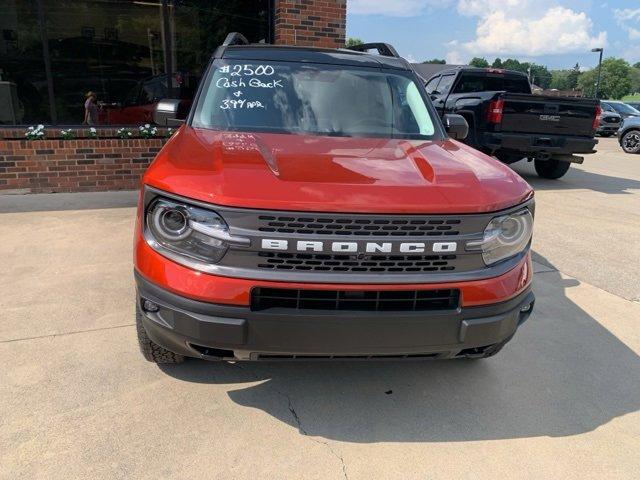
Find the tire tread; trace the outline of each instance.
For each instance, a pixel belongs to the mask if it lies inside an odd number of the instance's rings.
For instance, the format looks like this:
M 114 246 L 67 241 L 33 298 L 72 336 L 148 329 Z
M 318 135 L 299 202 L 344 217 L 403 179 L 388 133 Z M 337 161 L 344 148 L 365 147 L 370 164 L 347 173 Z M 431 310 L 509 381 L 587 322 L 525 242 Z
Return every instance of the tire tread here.
M 142 323 L 142 313 L 139 306 L 136 307 L 136 327 L 138 343 L 143 356 L 147 361 L 159 364 L 178 364 L 183 362 L 185 358 L 184 356 L 170 351 L 153 342 L 148 336 L 146 331 Z

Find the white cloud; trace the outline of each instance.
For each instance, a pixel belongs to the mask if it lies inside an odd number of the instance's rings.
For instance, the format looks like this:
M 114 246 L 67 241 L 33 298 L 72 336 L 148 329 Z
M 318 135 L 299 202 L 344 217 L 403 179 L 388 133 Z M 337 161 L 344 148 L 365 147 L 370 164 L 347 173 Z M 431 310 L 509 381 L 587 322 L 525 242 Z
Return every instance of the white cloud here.
M 585 13 L 560 6 L 550 0 L 459 0 L 457 6 L 459 14 L 478 17 L 475 39 L 468 42 L 462 42 L 449 52 L 448 56 L 467 59 L 477 55 L 515 55 L 534 56 L 588 51 L 592 48 L 604 46 L 607 40 L 606 32 L 593 33 L 593 23 Z
M 347 0 L 348 13 L 356 15 L 380 15 L 402 17 L 410 17 L 421 13 L 429 7 L 438 8 L 446 7 L 452 4 L 454 0 Z
M 630 24 L 637 25 L 638 22 L 640 22 L 640 8 L 635 9 L 614 9 L 614 16 L 618 24 L 626 31 L 628 35 L 630 40 L 640 40 L 640 30 L 637 28 L 631 26 Z
M 459 52 L 455 50 L 452 50 L 446 54 L 445 61 L 446 59 L 447 64 L 458 65 L 463 65 L 467 63 L 469 61 Z

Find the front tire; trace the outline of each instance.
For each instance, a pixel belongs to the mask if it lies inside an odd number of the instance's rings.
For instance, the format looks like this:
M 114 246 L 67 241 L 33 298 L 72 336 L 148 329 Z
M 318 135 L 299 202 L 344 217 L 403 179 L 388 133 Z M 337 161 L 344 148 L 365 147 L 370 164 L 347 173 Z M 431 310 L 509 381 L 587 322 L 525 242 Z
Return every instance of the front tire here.
M 566 162 L 560 161 L 552 158 L 548 160 L 534 160 L 534 166 L 537 173 L 540 177 L 548 179 L 558 179 L 566 174 L 570 167 L 570 162 Z
M 184 356 L 170 351 L 158 345 L 149 338 L 142 322 L 142 313 L 138 304 L 136 310 L 136 324 L 137 336 L 140 350 L 143 356 L 147 361 L 159 364 L 178 364 L 183 362 L 185 358 Z
M 625 133 L 621 139 L 620 143 L 623 149 L 626 153 L 635 154 L 640 153 L 640 130 L 632 130 Z

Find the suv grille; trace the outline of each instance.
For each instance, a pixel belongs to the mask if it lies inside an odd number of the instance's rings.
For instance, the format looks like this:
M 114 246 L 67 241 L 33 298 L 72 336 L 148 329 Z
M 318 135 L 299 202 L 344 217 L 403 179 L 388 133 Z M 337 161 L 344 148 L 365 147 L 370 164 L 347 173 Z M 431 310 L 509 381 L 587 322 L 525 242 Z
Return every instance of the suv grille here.
M 421 311 L 455 309 L 459 304 L 459 289 L 431 290 L 383 291 L 357 290 L 350 291 L 328 290 L 280 289 L 266 288 L 253 288 L 251 299 L 251 310 L 263 310 L 273 308 L 285 308 L 301 310 L 308 309 L 312 310 L 385 311 Z
M 361 258 L 355 255 L 333 254 L 288 253 L 258 252 L 258 268 L 264 269 L 334 272 L 430 272 L 456 270 L 450 262 L 456 259 L 456 255 L 413 255 L 409 256 L 397 255 L 368 255 Z
M 604 117 L 604 121 L 608 123 L 619 123 L 621 119 L 618 117 Z
M 451 236 L 460 234 L 456 226 L 462 223 L 460 219 L 407 218 L 379 219 L 353 218 L 334 218 L 307 216 L 268 216 L 260 215 L 259 220 L 259 231 L 298 234 L 332 235 L 385 236 Z

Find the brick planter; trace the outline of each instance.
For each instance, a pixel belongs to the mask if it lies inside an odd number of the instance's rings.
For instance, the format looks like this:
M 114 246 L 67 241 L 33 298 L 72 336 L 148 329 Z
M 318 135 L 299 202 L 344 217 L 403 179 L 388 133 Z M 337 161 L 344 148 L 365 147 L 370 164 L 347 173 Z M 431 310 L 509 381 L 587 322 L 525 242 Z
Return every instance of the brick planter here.
M 0 140 L 0 193 L 39 193 L 95 191 L 138 189 L 139 179 L 164 143 L 167 138 L 139 139 L 116 139 L 42 140 L 29 141 L 9 138 Z

